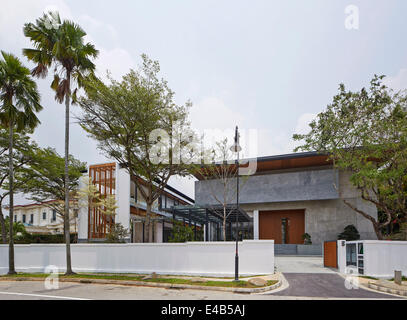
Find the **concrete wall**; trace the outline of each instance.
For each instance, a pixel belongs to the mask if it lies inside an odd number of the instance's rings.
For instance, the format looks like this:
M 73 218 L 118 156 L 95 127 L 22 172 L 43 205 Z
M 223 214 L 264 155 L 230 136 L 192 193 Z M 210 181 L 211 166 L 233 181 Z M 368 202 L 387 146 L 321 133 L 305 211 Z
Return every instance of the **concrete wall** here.
M 323 169 L 318 170 L 312 170 L 288 172 L 283 172 L 260 175 L 249 176 L 247 180 L 241 179 L 239 200 L 241 204 L 257 203 L 314 200 L 329 199 L 334 199 L 338 198 L 338 192 L 333 185 L 338 185 L 338 171 L 331 169 Z M 223 194 L 223 187 L 219 180 L 204 180 L 195 182 L 195 200 L 197 205 L 214 204 L 219 204 L 214 198 L 213 194 Z M 236 191 L 235 185 L 231 185 L 228 199 L 234 199 Z
M 394 270 L 402 271 L 402 275 L 407 275 L 407 241 L 392 241 L 366 240 L 364 241 L 352 241 L 346 242 L 346 245 L 354 243 L 363 243 L 363 253 L 364 275 L 369 276 L 383 278 L 390 278 L 394 276 Z M 342 246 L 338 243 L 338 263 L 340 272 L 345 273 L 350 273 L 350 271 L 357 273 L 358 267 L 346 267 L 346 247 Z
M 230 276 L 234 275 L 235 247 L 235 242 L 190 242 L 186 243 L 159 243 L 123 244 L 71 244 L 73 270 L 77 272 L 145 273 L 176 274 Z M 43 272 L 48 265 L 56 265 L 62 273 L 65 269 L 65 244 L 31 244 L 29 245 L 15 245 L 15 263 L 17 272 Z M 260 241 L 246 240 L 239 243 L 239 274 L 244 275 L 267 274 L 274 274 L 274 241 L 266 240 Z M 8 272 L 8 245 L 0 245 L 0 275 Z

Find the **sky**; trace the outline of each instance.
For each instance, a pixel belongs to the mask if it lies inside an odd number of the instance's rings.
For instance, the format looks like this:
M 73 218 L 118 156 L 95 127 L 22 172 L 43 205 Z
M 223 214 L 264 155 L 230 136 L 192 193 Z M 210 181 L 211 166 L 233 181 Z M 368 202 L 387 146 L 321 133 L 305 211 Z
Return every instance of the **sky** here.
M 190 118 L 193 128 L 198 130 L 219 129 L 231 139 L 234 127 L 238 125 L 243 134 L 256 131 L 256 144 L 246 148 L 246 156 L 263 156 L 290 153 L 296 145 L 291 138 L 294 133 L 307 133 L 309 122 L 331 102 L 341 82 L 354 91 L 368 86 L 374 74 L 386 75 L 385 83 L 396 90 L 407 89 L 407 43 L 406 39 L 407 21 L 407 1 L 305 0 L 225 1 L 199 0 L 191 1 L 171 0 L 116 1 L 94 0 L 3 0 L 0 15 L 0 49 L 17 55 L 29 67 L 34 66 L 22 56 L 22 48 L 31 46 L 21 31 L 25 22 L 34 22 L 44 11 L 58 10 L 62 18 L 74 20 L 87 32 L 86 40 L 92 42 L 101 53 L 95 61 L 99 75 L 104 75 L 107 68 L 118 80 L 131 69 L 140 66 L 142 52 L 161 63 L 161 76 L 167 80 L 171 89 L 176 93 L 175 100 L 179 105 L 191 100 Z M 54 101 L 54 94 L 50 88 L 51 77 L 38 81 L 44 110 L 39 113 L 41 123 L 32 137 L 41 145 L 54 147 L 62 156 L 64 148 L 64 106 Z M 74 116 L 79 110 L 73 106 L 72 115 L 70 152 L 76 157 L 90 164 L 108 161 L 95 144 L 75 122 Z M 194 179 L 173 177 L 170 184 L 190 196 L 194 196 Z M 21 195 L 15 200 L 16 204 L 27 203 Z

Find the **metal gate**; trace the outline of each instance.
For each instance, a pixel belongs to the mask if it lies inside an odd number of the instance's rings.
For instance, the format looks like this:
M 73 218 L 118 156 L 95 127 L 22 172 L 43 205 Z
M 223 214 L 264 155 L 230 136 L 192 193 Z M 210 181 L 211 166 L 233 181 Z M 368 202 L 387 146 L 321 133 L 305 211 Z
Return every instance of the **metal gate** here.
M 324 267 L 338 268 L 337 259 L 337 241 L 325 241 L 324 244 Z

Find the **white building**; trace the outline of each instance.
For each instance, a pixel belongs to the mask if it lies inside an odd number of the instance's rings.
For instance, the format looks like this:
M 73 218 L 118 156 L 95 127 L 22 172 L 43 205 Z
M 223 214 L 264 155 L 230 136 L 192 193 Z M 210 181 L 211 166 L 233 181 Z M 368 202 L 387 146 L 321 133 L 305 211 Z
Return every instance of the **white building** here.
M 18 205 L 14 206 L 13 221 L 23 223 L 27 232 L 31 233 L 52 234 L 63 234 L 63 218 L 51 206 L 55 200 L 51 200 L 43 203 L 32 203 L 24 205 Z M 77 233 L 77 209 L 72 208 L 70 214 L 71 218 L 70 225 L 70 233 Z

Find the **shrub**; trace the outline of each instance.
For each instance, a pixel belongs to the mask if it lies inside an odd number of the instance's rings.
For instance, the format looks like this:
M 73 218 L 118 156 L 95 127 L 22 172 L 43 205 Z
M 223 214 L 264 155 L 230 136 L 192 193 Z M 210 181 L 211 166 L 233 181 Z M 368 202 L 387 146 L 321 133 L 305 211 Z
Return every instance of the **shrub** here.
M 309 233 L 304 233 L 302 236 L 303 241 L 304 239 L 304 244 L 307 245 L 311 245 L 312 243 L 311 239 L 311 235 L 307 234 Z
M 62 234 L 34 234 L 24 233 L 20 236 L 16 236 L 15 239 L 15 243 L 18 244 L 42 243 L 65 243 L 64 235 Z M 77 236 L 74 232 L 70 234 L 71 243 L 75 243 L 76 241 Z
M 116 223 L 111 226 L 110 231 L 107 235 L 106 240 L 106 242 L 111 243 L 125 243 L 125 239 L 128 237 L 129 233 L 128 229 L 124 228 L 122 224 L 120 223 Z
M 349 225 L 345 227 L 343 232 L 338 235 L 338 240 L 342 240 L 351 241 L 358 240 L 360 239 L 360 235 L 357 229 L 354 225 Z
M 172 233 L 169 239 L 169 242 L 182 242 L 193 241 L 194 239 L 194 232 L 193 228 L 188 226 L 184 226 L 182 222 L 173 220 L 173 228 Z

